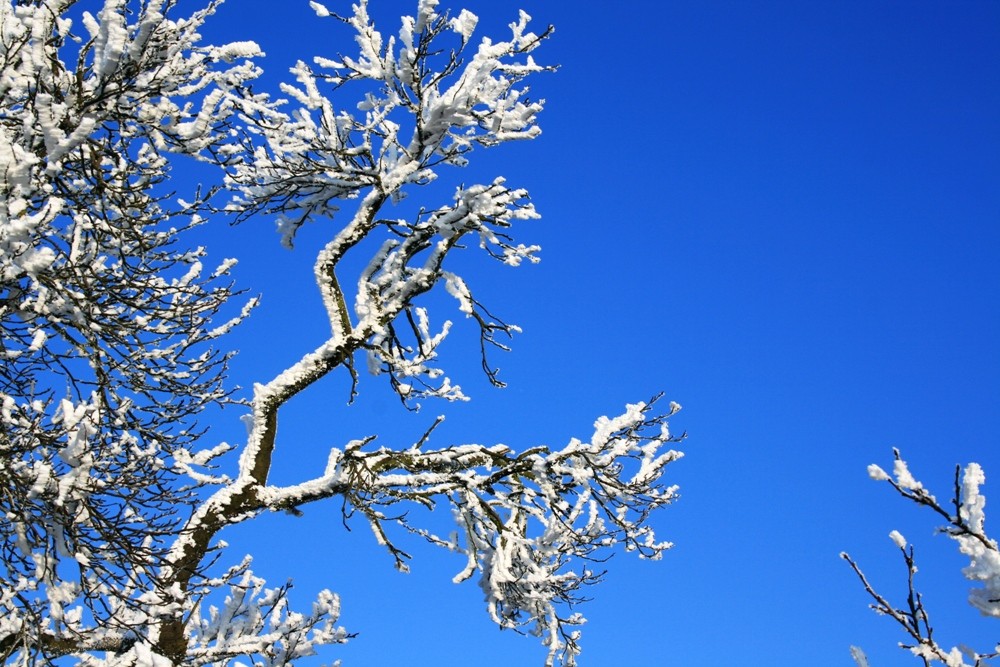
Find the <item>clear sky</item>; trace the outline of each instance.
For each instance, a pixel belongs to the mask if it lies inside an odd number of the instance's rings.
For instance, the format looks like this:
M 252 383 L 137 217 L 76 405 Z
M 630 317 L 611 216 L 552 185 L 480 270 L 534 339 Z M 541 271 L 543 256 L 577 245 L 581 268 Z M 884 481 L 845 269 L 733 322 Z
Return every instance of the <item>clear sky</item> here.
M 967 604 L 962 558 L 929 513 L 907 505 L 865 475 L 869 462 L 891 466 L 891 447 L 900 447 L 918 477 L 946 498 L 955 464 L 978 460 L 987 470 L 987 517 L 1000 503 L 1000 336 L 1000 2 L 639 0 L 634 2 L 475 1 L 447 6 L 480 14 L 480 33 L 500 36 L 521 7 L 557 32 L 535 59 L 561 68 L 534 81 L 533 93 L 548 100 L 539 140 L 472 155 L 473 170 L 446 174 L 452 185 L 499 175 L 530 190 L 543 219 L 521 227 L 519 241 L 543 245 L 540 265 L 505 271 L 482 263 L 469 274 L 490 308 L 525 330 L 499 363 L 510 386 L 497 392 L 479 378 L 471 343 L 454 335 L 451 369 L 474 400 L 456 407 L 427 404 L 418 415 L 406 414 L 376 379 L 365 382 L 357 407 L 347 408 L 344 378 L 325 383 L 282 419 L 283 466 L 274 473 L 290 481 L 322 466 L 329 447 L 376 432 L 385 444 L 409 445 L 441 411 L 449 417 L 434 443 L 475 441 L 525 446 L 589 437 L 593 420 L 662 391 L 685 407 L 672 426 L 687 431 L 686 458 L 667 469 L 683 498 L 654 519 L 661 536 L 677 544 L 656 564 L 618 554 L 584 608 L 583 666 L 852 665 L 848 645 L 861 645 L 875 667 L 917 664 L 895 646 L 902 632 L 866 608 L 867 598 L 838 552 L 850 551 L 880 588 L 902 604 L 906 574 L 887 533 L 896 528 L 917 545 L 918 580 L 941 642 L 989 650 L 1000 637 L 1000 621 L 979 618 Z M 545 652 L 536 639 L 498 632 L 489 622 L 476 585 L 449 583 L 463 563 L 455 556 L 414 546 L 413 574 L 399 575 L 360 520 L 344 531 L 336 503 L 307 509 L 305 518 L 269 517 L 228 534 L 234 560 L 250 548 L 258 571 L 275 584 L 294 578 L 294 600 L 306 605 L 316 589 L 327 586 L 343 595 L 343 624 L 360 637 L 323 658 L 343 657 L 346 666 L 541 665 Z M 321 305 L 310 280 L 310 246 L 330 236 L 334 222 L 312 225 L 296 252 L 283 251 L 268 219 L 214 232 L 216 254 L 241 258 L 240 282 L 264 297 L 264 305 L 232 342 L 243 350 L 235 371 L 243 385 L 270 377 L 324 336 Z M 350 51 L 349 34 L 332 21 L 317 21 L 305 0 L 228 0 L 205 35 L 212 41 L 251 39 L 263 44 L 270 86 L 295 59 Z M 370 0 L 385 33 L 395 33 L 399 14 L 415 13 L 416 1 Z M 235 410 L 216 432 L 238 439 Z M 327 1 L 331 10 L 349 13 L 348 2 Z

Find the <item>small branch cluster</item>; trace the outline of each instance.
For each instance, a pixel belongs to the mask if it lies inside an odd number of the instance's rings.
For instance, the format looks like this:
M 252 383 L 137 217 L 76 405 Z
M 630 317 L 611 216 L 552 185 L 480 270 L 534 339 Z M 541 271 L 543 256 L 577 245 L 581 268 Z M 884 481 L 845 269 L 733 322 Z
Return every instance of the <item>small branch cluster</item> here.
M 985 531 L 985 497 L 980 493 L 986 477 L 978 464 L 971 463 L 963 471 L 956 465 L 953 496 L 949 507 L 941 504 L 911 473 L 907 464 L 900 456 L 898 450 L 894 450 L 895 461 L 892 476 L 876 465 L 870 465 L 868 471 L 872 479 L 889 483 L 900 496 L 929 509 L 947 521 L 940 530 L 958 543 L 960 551 L 970 559 L 970 564 L 962 570 L 966 578 L 980 585 L 970 591 L 969 602 L 984 615 L 1000 618 L 1000 547 Z M 969 667 L 964 658 L 971 658 L 973 667 L 979 667 L 985 660 L 1000 656 L 1000 645 L 991 653 L 981 654 L 965 647 L 946 650 L 935 638 L 928 612 L 913 579 L 917 571 L 913 548 L 898 531 L 893 530 L 889 536 L 901 552 L 907 571 L 907 599 L 905 607 L 897 607 L 875 589 L 854 560 L 846 553 L 842 555 L 856 573 L 873 602 L 870 606 L 877 612 L 893 618 L 914 642 L 899 644 L 922 660 L 926 666 L 938 661 L 949 667 Z
M 336 626 L 340 611 L 339 597 L 328 591 L 321 591 L 308 615 L 288 610 L 287 594 L 290 584 L 276 589 L 267 589 L 264 580 L 254 575 L 250 568 L 250 560 L 248 556 L 240 564 L 229 569 L 223 576 L 203 582 L 201 588 L 204 594 L 209 594 L 222 587 L 229 589 L 221 608 L 211 606 L 205 616 L 201 604 L 193 606 L 188 624 L 192 631 L 187 654 L 189 664 L 208 665 L 223 663 L 237 656 L 247 656 L 255 666 L 276 667 L 294 664 L 295 660 L 315 654 L 315 647 L 343 643 L 351 636 L 343 628 Z

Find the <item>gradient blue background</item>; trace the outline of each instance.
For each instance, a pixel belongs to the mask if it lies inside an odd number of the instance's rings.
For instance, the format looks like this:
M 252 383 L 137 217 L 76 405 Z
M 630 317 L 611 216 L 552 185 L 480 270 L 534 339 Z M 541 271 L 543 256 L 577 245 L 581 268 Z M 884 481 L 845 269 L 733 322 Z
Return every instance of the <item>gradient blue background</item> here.
M 891 466 L 891 447 L 900 447 L 918 477 L 946 498 L 956 463 L 979 461 L 992 481 L 1000 472 L 997 432 L 1000 412 L 1000 2 L 649 1 L 613 3 L 524 0 L 520 3 L 472 1 L 462 4 L 482 17 L 478 34 L 503 37 L 519 6 L 558 31 L 535 57 L 561 69 L 533 81 L 533 95 L 547 99 L 539 140 L 472 155 L 471 170 L 442 174 L 449 187 L 501 175 L 529 189 L 544 219 L 521 226 L 519 241 L 543 245 L 542 264 L 515 270 L 492 266 L 472 253 L 456 259 L 489 307 L 525 328 L 512 353 L 497 359 L 510 388 L 493 391 L 478 375 L 468 328 L 456 323 L 451 370 L 474 399 L 460 406 L 428 405 L 417 415 L 405 413 L 378 379 L 366 379 L 357 407 L 346 408 L 346 378 L 325 381 L 282 414 L 276 481 L 296 481 L 321 470 L 329 447 L 376 432 L 387 446 L 412 443 L 439 412 L 449 417 L 431 444 L 474 441 L 525 446 L 590 436 L 593 419 L 661 391 L 685 406 L 673 429 L 688 432 L 687 457 L 667 470 L 684 497 L 654 519 L 661 535 L 677 545 L 657 564 L 618 555 L 585 607 L 582 666 L 850 665 L 849 644 L 863 646 L 874 667 L 917 664 L 894 645 L 904 637 L 889 619 L 877 617 L 839 552 L 849 550 L 883 591 L 903 603 L 906 573 L 887 532 L 897 528 L 918 547 L 919 581 L 940 642 L 990 650 L 1000 637 L 1000 622 L 980 618 L 967 604 L 962 558 L 929 513 L 907 505 L 865 475 L 869 462 Z M 233 558 L 253 550 L 257 571 L 275 584 L 295 578 L 294 600 L 305 606 L 317 588 L 329 587 L 343 595 L 343 624 L 360 637 L 323 655 L 349 666 L 541 665 L 545 652 L 536 639 L 495 630 L 474 584 L 451 585 L 462 559 L 416 545 L 412 575 L 397 574 L 361 520 L 344 532 L 336 503 L 307 508 L 303 519 L 272 515 L 229 533 Z M 264 304 L 232 342 L 242 350 L 234 372 L 243 385 L 269 378 L 324 338 L 326 325 L 311 277 L 312 250 L 334 232 L 329 221 L 309 227 L 293 253 L 279 248 L 272 221 L 262 219 L 211 233 L 214 253 L 240 257 L 239 282 L 264 295 Z M 254 39 L 267 50 L 268 87 L 297 59 L 352 51 L 349 33 L 333 21 L 315 19 L 306 1 L 228 0 L 205 33 L 210 41 Z M 373 0 L 371 10 L 388 36 L 417 3 Z M 216 434 L 239 440 L 238 409 L 224 413 Z M 1000 500 L 1000 486 L 987 485 L 988 518 Z M 436 316 L 461 319 L 446 299 Z M 349 3 L 329 1 L 328 8 L 347 14 Z

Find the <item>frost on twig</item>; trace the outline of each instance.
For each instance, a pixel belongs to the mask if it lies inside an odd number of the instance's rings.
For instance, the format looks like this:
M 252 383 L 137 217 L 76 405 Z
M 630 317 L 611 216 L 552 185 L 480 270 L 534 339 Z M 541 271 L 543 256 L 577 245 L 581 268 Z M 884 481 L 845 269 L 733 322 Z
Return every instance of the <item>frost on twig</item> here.
M 952 498 L 949 505 L 943 505 L 913 476 L 898 451 L 894 449 L 894 464 L 892 476 L 875 464 L 868 467 L 869 476 L 874 480 L 887 482 L 904 498 L 933 511 L 947 523 L 939 530 L 957 542 L 961 553 L 970 559 L 969 565 L 963 569 L 963 574 L 977 585 L 969 594 L 969 603 L 986 616 L 1000 617 L 1000 550 L 996 541 L 985 533 L 985 497 L 980 493 L 986 477 L 978 464 L 972 462 L 963 470 L 956 465 Z M 990 653 L 981 654 L 965 647 L 945 649 L 934 636 L 934 630 L 922 597 L 915 584 L 916 565 L 914 549 L 898 531 L 893 530 L 889 536 L 901 553 L 907 572 L 907 597 L 905 606 L 896 606 L 876 590 L 853 559 L 847 553 L 841 554 L 855 572 L 869 596 L 873 599 L 872 609 L 895 620 L 912 641 L 899 644 L 929 665 L 939 662 L 949 667 L 969 667 L 968 658 L 973 667 L 985 666 L 985 660 L 1000 656 L 1000 645 Z

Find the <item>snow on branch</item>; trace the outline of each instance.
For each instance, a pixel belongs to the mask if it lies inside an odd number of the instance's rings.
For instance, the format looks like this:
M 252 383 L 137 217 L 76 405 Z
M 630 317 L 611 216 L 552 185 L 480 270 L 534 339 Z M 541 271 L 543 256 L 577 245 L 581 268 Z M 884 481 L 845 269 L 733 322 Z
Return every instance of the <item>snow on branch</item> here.
M 562 610 L 582 601 L 581 587 L 598 582 L 602 573 L 591 569 L 608 558 L 616 544 L 647 558 L 657 559 L 672 544 L 658 541 L 647 521 L 652 512 L 675 501 L 678 487 L 661 484 L 665 467 L 683 455 L 669 446 L 684 438 L 671 435 L 666 421 L 681 408 L 672 402 L 666 415 L 653 413 L 655 401 L 627 406 L 626 412 L 615 419 L 600 418 L 589 443 L 574 439 L 560 450 L 542 446 L 515 453 L 505 446 L 461 445 L 423 452 L 417 445 L 405 450 L 385 448 L 365 452 L 367 440 L 354 442 L 344 450 L 332 450 L 324 477 L 287 488 L 268 487 L 260 493 L 261 501 L 272 509 L 286 511 L 331 495 L 344 495 L 350 513 L 359 512 L 368 521 L 378 541 L 392 554 L 398 568 L 406 571 L 409 555 L 391 537 L 387 525 L 396 524 L 432 543 L 465 554 L 467 565 L 454 579 L 457 583 L 477 575 L 486 595 L 488 611 L 498 626 L 539 635 L 549 648 L 549 665 L 559 657 L 564 665 L 575 664 L 579 634 L 573 627 L 585 622 L 581 614 Z M 407 502 L 432 507 L 442 502 L 450 505 L 460 531 L 450 538 L 439 537 L 409 523 L 404 509 L 388 509 Z
M 169 179 L 167 152 L 194 154 L 221 150 L 230 137 L 234 92 L 257 73 L 249 61 L 233 62 L 260 52 L 248 42 L 235 49 L 200 47 L 198 31 L 216 4 L 179 21 L 165 16 L 169 2 L 112 0 L 90 3 L 50 0 L 42 2 L 0 2 L 0 301 L 0 517 L 0 655 L 14 664 L 44 663 L 49 657 L 97 650 L 126 651 L 148 619 L 140 597 L 155 582 L 155 567 L 204 477 L 186 478 L 191 465 L 209 465 L 213 447 L 191 454 L 204 433 L 197 420 L 208 408 L 230 400 L 223 382 L 230 353 L 214 348 L 211 342 L 248 313 L 236 314 L 220 330 L 219 318 L 237 292 L 227 280 L 232 260 L 207 270 L 205 249 L 185 246 L 189 230 L 203 223 L 212 191 L 196 192 L 181 202 L 162 185 Z
M 492 256 L 514 266 L 525 258 L 535 262 L 537 246 L 512 245 L 502 231 L 515 220 L 538 218 L 524 191 L 507 189 L 502 179 L 497 179 L 492 185 L 459 189 L 455 196 L 455 204 L 429 213 L 421 212 L 416 222 L 394 221 L 392 229 L 396 237 L 386 241 L 361 275 L 355 306 L 359 329 L 374 332 L 366 346 L 369 354 L 369 368 L 375 373 L 388 373 L 395 389 L 405 401 L 418 397 L 438 396 L 453 400 L 466 398 L 446 377 L 437 386 L 433 383 L 443 372 L 426 364 L 436 356 L 436 349 L 447 334 L 451 323 L 446 321 L 440 333 L 433 336 L 429 331 L 426 309 L 410 307 L 414 299 L 444 279 L 446 290 L 458 299 L 460 311 L 477 321 L 480 331 L 483 368 L 493 383 L 502 386 L 486 357 L 487 347 L 508 348 L 495 338 L 498 333 L 510 337 L 519 329 L 497 319 L 476 300 L 462 277 L 443 269 L 444 259 L 466 234 L 478 236 L 480 244 Z M 403 342 L 395 320 L 400 313 L 405 314 L 406 330 L 412 334 L 414 345 Z M 420 384 L 414 388 L 412 378 Z
M 986 616 L 1000 617 L 1000 549 L 997 542 L 985 533 L 985 497 L 980 493 L 986 477 L 977 463 L 971 463 L 963 470 L 956 465 L 951 505 L 943 505 L 913 476 L 898 450 L 894 450 L 894 463 L 892 476 L 874 463 L 868 467 L 869 476 L 874 480 L 887 482 L 900 496 L 932 511 L 946 521 L 940 531 L 957 542 L 961 553 L 969 558 L 970 564 L 962 570 L 965 577 L 978 585 L 970 591 L 969 603 Z M 949 667 L 979 667 L 985 660 L 1000 656 L 1000 645 L 991 653 L 981 654 L 963 646 L 946 649 L 935 638 L 929 615 L 914 580 L 917 569 L 914 549 L 898 531 L 892 530 L 890 538 L 902 554 L 907 573 L 908 596 L 905 606 L 898 607 L 877 591 L 864 574 L 859 565 L 846 553 L 841 554 L 859 578 L 865 590 L 873 600 L 872 609 L 893 619 L 901 626 L 914 643 L 899 643 L 929 666 L 937 661 Z
M 452 323 L 431 310 L 427 294 L 440 286 L 478 330 L 482 369 L 493 386 L 504 386 L 487 355 L 520 330 L 493 314 L 449 256 L 466 251 L 512 267 L 538 262 L 539 247 L 516 240 L 520 225 L 539 217 L 527 193 L 501 178 L 454 186 L 450 201 L 403 210 L 420 188 L 465 165 L 471 151 L 538 137 L 543 101 L 530 98 L 526 78 L 553 68 L 535 63 L 532 53 L 553 31 L 530 32 L 528 15 L 520 11 L 505 40 L 474 39 L 478 20 L 471 12 L 439 13 L 437 0 L 419 0 L 392 37 L 377 30 L 362 0 L 344 17 L 313 1 L 314 12 L 353 36 L 355 53 L 297 63 L 280 99 L 252 90 L 261 51 L 252 41 L 204 46 L 198 33 L 220 4 L 216 0 L 180 19 L 174 0 L 0 0 L 0 359 L 0 655 L 8 664 L 113 667 L 226 664 L 243 658 L 263 667 L 287 665 L 352 636 L 338 626 L 339 600 L 329 591 L 320 592 L 309 614 L 288 608 L 288 586 L 270 587 L 250 569 L 250 557 L 227 569 L 222 531 L 271 510 L 294 514 L 305 504 L 340 496 L 348 513 L 362 516 L 402 570 L 409 558 L 399 539 L 410 534 L 465 555 L 457 581 L 478 577 L 491 618 L 503 628 L 539 635 L 548 648 L 548 664 L 576 664 L 581 589 L 602 577 L 596 566 L 618 549 L 657 559 L 670 545 L 655 538 L 648 517 L 678 495 L 662 481 L 667 465 L 680 457 L 666 423 L 678 405 L 656 414 L 653 402 L 629 405 L 621 416 L 597 420 L 591 440 L 516 452 L 503 445 L 460 444 L 428 450 L 429 432 L 410 448 L 370 447 L 374 435 L 330 452 L 325 470 L 283 487 L 269 481 L 273 460 L 284 455 L 278 437 L 279 413 L 288 402 L 332 374 L 360 390 L 356 360 L 383 377 L 408 407 L 423 399 L 463 400 L 466 394 L 439 366 Z M 191 243 L 190 231 L 224 216 L 272 216 L 287 247 L 305 222 L 333 218 L 343 206 L 352 206 L 311 259 L 330 329 L 305 350 L 292 350 L 284 371 L 254 383 L 250 395 L 237 398 L 225 378 L 233 352 L 219 346 L 256 306 L 230 282 L 234 258 L 210 264 L 207 250 Z M 205 430 L 219 406 L 236 403 L 248 409 L 244 444 L 213 443 Z M 456 536 L 444 538 L 413 524 L 395 507 L 412 504 L 448 507 L 458 525 Z M 176 197 L 171 168 L 181 159 L 197 159 L 217 169 L 219 184 Z M 975 508 L 962 519 L 976 526 Z
M 315 647 L 343 643 L 351 637 L 343 628 L 336 625 L 340 612 L 340 601 L 336 595 L 325 590 L 320 593 L 309 615 L 288 610 L 287 594 L 290 584 L 276 589 L 266 589 L 264 580 L 254 575 L 250 568 L 250 560 L 248 556 L 238 565 L 228 570 L 222 577 L 204 582 L 201 587 L 207 593 L 224 586 L 229 589 L 221 607 L 211 606 L 205 616 L 201 605 L 194 606 L 188 624 L 193 629 L 188 654 L 191 665 L 216 665 L 237 656 L 248 656 L 256 666 L 277 667 L 294 664 L 296 660 L 316 654 Z
M 308 220 L 334 216 L 343 200 L 356 198 L 364 189 L 373 188 L 397 201 L 404 197 L 408 186 L 425 184 L 437 178 L 436 166 L 448 164 L 462 166 L 473 145 L 492 146 L 512 140 L 536 138 L 540 132 L 535 120 L 544 102 L 529 100 L 523 78 L 553 68 L 537 65 L 529 55 L 551 32 L 551 27 L 540 35 L 525 32 L 529 17 L 522 13 L 519 22 L 512 25 L 512 40 L 496 42 L 486 39 L 465 63 L 474 20 L 467 11 L 454 21 L 436 12 L 436 2 L 420 2 L 418 17 L 404 17 L 398 51 L 395 38 L 384 39 L 367 14 L 367 1 L 361 0 L 350 17 L 338 17 L 355 31 L 358 57 L 315 58 L 314 67 L 302 62 L 292 69 L 297 84 L 285 84 L 281 89 L 301 105 L 290 113 L 248 104 L 253 131 L 263 141 L 252 148 L 252 159 L 235 166 L 229 180 L 242 196 L 233 207 L 247 214 L 263 211 L 275 214 L 284 244 L 291 246 L 298 229 Z M 335 93 L 344 93 L 353 82 L 364 83 L 357 111 L 336 107 L 332 98 L 321 91 L 321 84 L 332 84 Z M 435 43 L 452 32 L 457 24 L 461 41 L 448 51 Z

